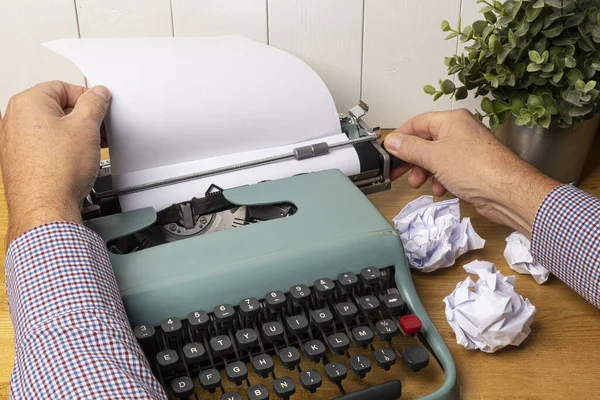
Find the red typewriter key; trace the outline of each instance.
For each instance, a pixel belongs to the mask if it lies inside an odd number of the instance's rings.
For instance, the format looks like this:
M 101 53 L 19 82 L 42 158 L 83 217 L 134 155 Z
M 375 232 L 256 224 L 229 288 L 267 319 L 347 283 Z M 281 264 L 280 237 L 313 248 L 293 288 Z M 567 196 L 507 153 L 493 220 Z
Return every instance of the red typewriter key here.
M 421 331 L 422 324 L 417 315 L 411 314 L 400 317 L 400 326 L 403 332 L 408 335 L 413 336 Z

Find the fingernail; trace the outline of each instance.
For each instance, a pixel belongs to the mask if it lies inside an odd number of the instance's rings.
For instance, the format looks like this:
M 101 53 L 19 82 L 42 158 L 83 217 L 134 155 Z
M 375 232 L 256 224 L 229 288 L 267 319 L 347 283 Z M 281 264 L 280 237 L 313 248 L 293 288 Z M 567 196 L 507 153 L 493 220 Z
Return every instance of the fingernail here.
M 106 102 L 109 102 L 111 98 L 111 94 L 109 90 L 106 87 L 102 86 L 96 86 L 92 88 L 92 91 L 103 98 Z
M 402 137 L 400 135 L 396 134 L 391 134 L 386 137 L 385 142 L 385 146 L 388 150 L 397 152 L 399 149 L 402 141 Z

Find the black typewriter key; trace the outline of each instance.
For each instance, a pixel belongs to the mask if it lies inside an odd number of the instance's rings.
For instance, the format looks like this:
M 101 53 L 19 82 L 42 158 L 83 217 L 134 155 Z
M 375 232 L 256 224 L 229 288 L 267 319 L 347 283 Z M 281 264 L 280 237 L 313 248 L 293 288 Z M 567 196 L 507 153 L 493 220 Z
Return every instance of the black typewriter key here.
M 327 337 L 331 350 L 335 353 L 341 355 L 345 353 L 348 349 L 350 345 L 350 341 L 348 337 L 345 333 L 336 333 L 330 335 Z
M 178 318 L 169 318 L 162 320 L 160 326 L 164 335 L 168 337 L 181 335 L 182 331 L 182 321 Z
M 411 371 L 416 372 L 428 366 L 430 357 L 429 353 L 425 347 L 421 345 L 418 344 L 414 345 L 410 345 L 406 347 L 402 350 L 402 361 Z
M 345 366 L 340 362 L 333 362 L 325 365 L 325 371 L 327 378 L 331 381 L 335 383 L 339 383 L 347 377 L 347 370 Z
M 282 309 L 286 303 L 286 297 L 284 293 L 280 291 L 273 291 L 265 294 L 264 298 L 268 308 L 274 311 Z
M 288 328 L 294 335 L 299 335 L 305 333 L 308 329 L 308 320 L 302 315 L 295 315 L 297 316 L 287 317 L 286 321 Z
M 227 392 L 229 393 L 225 393 L 221 396 L 220 400 L 242 400 L 242 396 L 239 393 L 235 392 Z
M 263 323 L 262 327 L 263 333 L 266 339 L 271 342 L 275 342 L 281 340 L 284 335 L 284 329 L 282 325 L 276 321 L 271 322 Z
M 194 385 L 192 379 L 187 376 L 176 378 L 171 381 L 171 387 L 176 398 L 186 398 L 192 395 L 194 391 Z
M 267 377 L 269 373 L 273 372 L 274 368 L 274 364 L 273 360 L 270 355 L 266 354 L 262 354 L 255 356 L 252 360 L 252 365 L 254 370 L 256 374 L 263 378 Z
M 199 381 L 202 388 L 210 392 L 210 393 L 214 393 L 215 389 L 219 388 L 221 385 L 221 378 L 218 370 L 214 369 L 209 369 L 200 372 L 198 378 Z
M 134 334 L 138 342 L 143 350 L 150 353 L 154 353 L 157 349 L 156 342 L 156 333 L 154 327 L 150 325 L 139 325 L 134 327 Z
M 156 356 L 157 361 L 161 370 L 164 371 L 168 371 L 176 368 L 179 361 L 179 357 L 176 351 L 172 350 L 166 350 L 164 351 L 160 351 Z
M 293 370 L 296 366 L 300 364 L 301 356 L 298 350 L 294 347 L 286 347 L 282 349 L 278 352 L 278 356 L 283 366 L 288 369 Z
M 398 329 L 396 325 L 392 320 L 388 319 L 383 320 L 379 321 L 374 325 L 378 335 L 385 340 L 389 339 L 393 337 L 398 333 Z
M 213 313 L 217 322 L 226 324 L 232 322 L 235 317 L 235 311 L 234 307 L 230 304 L 222 304 L 214 308 Z
M 358 347 L 365 348 L 370 345 L 373 341 L 374 337 L 373 331 L 369 327 L 365 326 L 360 326 L 352 329 L 351 334 L 354 342 Z
M 324 279 L 319 279 L 314 281 L 314 286 L 315 292 L 318 298 L 322 299 L 326 299 L 332 294 L 335 289 L 335 284 L 332 280 L 327 278 L 322 278 Z
M 236 332 L 235 337 L 236 335 L 236 340 L 240 347 L 244 349 L 250 349 L 258 344 L 258 336 L 255 330 L 250 328 L 246 328 L 248 329 L 243 329 Z
M 385 370 L 389 370 L 391 366 L 395 364 L 396 360 L 396 356 L 394 351 L 389 348 L 382 348 L 374 351 L 374 357 L 377 364 Z
M 381 273 L 379 269 L 375 267 L 369 267 L 363 268 L 360 272 L 360 278 L 362 282 L 366 285 L 370 286 L 377 285 L 382 277 Z
M 309 287 L 305 285 L 298 285 L 296 286 L 292 286 L 289 290 L 290 295 L 293 303 L 299 306 L 304 305 L 310 298 L 311 292 Z
M 390 293 L 381 297 L 384 307 L 388 310 L 390 314 L 395 315 L 400 314 L 404 307 L 405 303 L 400 295 L 395 293 Z
M 284 399 L 287 399 L 294 394 L 296 390 L 294 381 L 289 377 L 282 377 L 274 380 L 273 387 L 277 396 Z
M 227 364 L 226 369 L 225 367 L 227 377 L 229 380 L 237 385 L 239 385 L 248 378 L 248 370 L 245 364 L 241 361 L 237 361 Z
M 211 338 L 209 342 L 211 349 L 214 354 L 218 356 L 223 356 L 229 354 L 232 349 L 232 345 L 231 341 L 229 337 L 225 335 L 222 335 Z
M 371 295 L 365 296 L 360 298 L 358 304 L 360 308 L 364 313 L 368 315 L 372 315 L 378 312 L 380 308 L 380 303 L 376 296 Z
M 300 381 L 303 388 L 313 393 L 322 385 L 322 378 L 319 372 L 314 369 L 310 369 L 300 373 Z
M 269 398 L 269 394 L 267 388 L 263 385 L 261 384 L 257 384 L 259 385 L 254 385 L 248 388 L 247 390 L 247 394 L 248 400 L 268 400 Z
M 350 358 L 349 361 L 352 371 L 358 376 L 362 378 L 369 372 L 371 371 L 371 362 L 366 356 L 362 355 L 357 355 Z
M 248 318 L 252 318 L 256 316 L 260 311 L 260 304 L 259 300 L 253 297 L 252 297 L 241 300 L 239 303 L 239 310 L 242 315 Z
M 324 328 L 332 324 L 333 320 L 333 314 L 327 309 L 320 309 L 311 311 L 311 317 L 312 321 L 316 326 L 320 328 Z
M 312 340 L 304 343 L 304 351 L 308 359 L 314 362 L 318 362 L 324 357 L 326 352 L 326 348 L 324 344 L 319 340 Z
M 208 327 L 208 323 L 210 322 L 210 318 L 207 312 L 203 310 L 199 310 L 188 314 L 187 319 L 189 324 L 192 329 L 204 329 Z
M 357 285 L 359 281 L 358 277 L 354 273 L 350 272 L 346 272 L 338 275 L 337 280 L 339 286 L 343 292 L 351 292 Z
M 357 315 L 358 311 L 356 306 L 351 302 L 342 302 L 344 303 L 339 303 L 335 305 L 335 310 L 337 315 L 341 320 L 345 321 L 349 321 L 354 319 Z
M 205 348 L 202 344 L 198 343 L 191 343 L 183 346 L 183 353 L 185 361 L 188 365 L 196 364 L 200 362 L 205 358 L 206 354 Z

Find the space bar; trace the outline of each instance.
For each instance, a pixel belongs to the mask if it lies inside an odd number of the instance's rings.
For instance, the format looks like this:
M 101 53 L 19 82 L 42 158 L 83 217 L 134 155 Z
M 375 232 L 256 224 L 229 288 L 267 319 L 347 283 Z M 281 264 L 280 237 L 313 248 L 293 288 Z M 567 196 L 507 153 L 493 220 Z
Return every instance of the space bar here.
M 370 400 L 374 399 L 381 400 L 395 400 L 401 398 L 401 382 L 398 380 L 392 380 L 372 387 L 338 397 L 334 400 Z

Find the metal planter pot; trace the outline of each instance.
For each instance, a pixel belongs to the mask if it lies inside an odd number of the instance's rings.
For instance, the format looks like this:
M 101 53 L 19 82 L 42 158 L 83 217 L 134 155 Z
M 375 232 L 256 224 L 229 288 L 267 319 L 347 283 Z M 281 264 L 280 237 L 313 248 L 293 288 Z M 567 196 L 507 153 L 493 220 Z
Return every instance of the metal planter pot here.
M 554 128 L 546 129 L 536 125 L 532 128 L 516 126 L 512 115 L 498 128 L 496 135 L 501 141 L 521 158 L 529 163 L 545 174 L 563 183 L 576 184 L 581 177 L 581 173 L 600 121 L 600 114 L 591 119 L 583 122 L 572 128 Z

